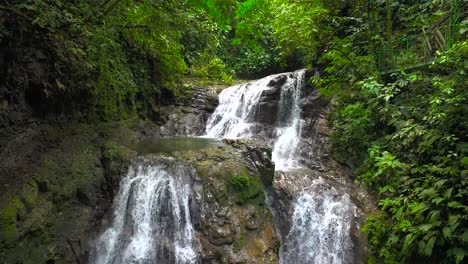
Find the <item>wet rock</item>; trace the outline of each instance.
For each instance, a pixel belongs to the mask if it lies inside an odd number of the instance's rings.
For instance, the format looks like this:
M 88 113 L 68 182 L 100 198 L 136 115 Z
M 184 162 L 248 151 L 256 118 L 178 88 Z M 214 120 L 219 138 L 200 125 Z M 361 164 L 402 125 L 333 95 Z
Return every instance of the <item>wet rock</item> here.
M 259 228 L 259 224 L 254 220 L 250 220 L 245 224 L 245 228 L 250 231 L 255 230 Z
M 218 246 L 226 244 L 230 244 L 229 245 L 233 243 L 233 237 L 235 236 L 235 232 L 231 232 L 230 226 L 228 225 L 227 225 L 220 226 L 212 226 L 209 230 L 209 234 L 210 234 L 208 238 L 211 244 Z
M 137 153 L 124 147 L 120 145 L 114 141 L 106 141 L 101 148 L 102 156 L 101 160 L 105 175 L 106 181 L 107 189 L 111 196 L 114 197 L 116 191 L 117 192 L 121 177 L 123 176 L 128 167 L 129 161 L 134 157 L 136 157 Z
M 274 165 L 271 159 L 271 148 L 267 145 L 260 141 L 252 139 L 223 139 L 223 142 L 234 147 L 238 149 L 242 152 L 244 158 L 247 162 L 249 171 L 255 172 L 259 174 L 263 184 L 267 187 L 271 185 L 273 180 L 274 174 Z
M 303 106 L 302 111 L 302 117 L 305 118 L 314 118 L 312 119 L 318 118 L 320 114 L 321 114 L 325 111 L 328 106 L 329 102 L 329 100 L 320 94 L 320 93 L 317 89 L 313 89 L 303 100 L 302 102 Z
M 161 107 L 161 112 L 164 117 L 165 121 L 161 128 L 160 133 L 161 136 L 196 136 L 203 135 L 205 132 L 206 123 L 210 115 L 215 109 L 218 104 L 218 97 L 215 88 L 207 87 L 199 87 L 192 90 L 193 94 L 191 99 L 178 106 L 171 106 Z
M 44 193 L 48 191 L 47 182 L 43 181 L 37 181 L 38 188 L 39 192 L 40 192 Z
M 279 88 L 286 82 L 287 78 L 287 76 L 285 75 L 279 75 L 279 76 L 271 80 L 270 81 L 267 85 L 268 86 L 274 88 Z
M 89 194 L 85 193 L 87 192 L 80 188 L 79 188 L 76 193 L 78 201 L 79 201 L 85 205 L 91 206 L 91 199 L 89 198 Z
M 264 203 L 263 190 L 266 186 L 260 178 L 264 175 L 266 183 L 271 184 L 274 166 L 271 160 L 271 149 L 264 144 L 254 140 L 225 140 L 226 146 L 199 150 L 195 153 L 191 151 L 177 153 L 176 157 L 194 165 L 204 186 L 203 216 L 200 223 L 196 228 L 201 246 L 200 253 L 203 263 L 278 263 L 278 257 L 274 250 L 274 245 L 278 240 L 274 232 L 272 216 Z M 244 190 L 235 190 L 229 180 L 239 175 L 248 175 L 252 186 Z

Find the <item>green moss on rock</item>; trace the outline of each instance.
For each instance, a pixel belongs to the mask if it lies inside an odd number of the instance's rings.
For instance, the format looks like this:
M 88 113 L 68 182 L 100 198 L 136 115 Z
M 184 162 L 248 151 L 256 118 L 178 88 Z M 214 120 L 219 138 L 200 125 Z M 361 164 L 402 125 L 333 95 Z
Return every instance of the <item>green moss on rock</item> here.
M 122 166 L 124 160 L 133 156 L 133 152 L 122 146 L 134 140 L 135 134 L 130 127 L 134 122 L 127 121 L 123 122 L 106 123 L 93 126 L 75 123 L 62 127 L 52 128 L 43 135 L 43 139 L 51 145 L 40 155 L 40 161 L 37 166 L 30 168 L 30 175 L 19 189 L 0 194 L 0 263 L 44 263 L 48 260 L 58 260 L 62 263 L 74 263 L 74 258 L 66 241 L 68 239 L 85 243 L 86 235 L 90 230 L 94 216 L 94 210 L 100 205 L 104 190 L 109 190 L 102 161 L 104 157 L 115 160 L 119 159 L 118 166 Z
M 17 239 L 19 235 L 19 233 L 18 229 L 16 225 L 17 213 L 17 208 L 15 208 L 15 207 L 11 205 L 5 208 L 4 208 L 0 214 L 0 236 L 5 243 L 9 244 Z

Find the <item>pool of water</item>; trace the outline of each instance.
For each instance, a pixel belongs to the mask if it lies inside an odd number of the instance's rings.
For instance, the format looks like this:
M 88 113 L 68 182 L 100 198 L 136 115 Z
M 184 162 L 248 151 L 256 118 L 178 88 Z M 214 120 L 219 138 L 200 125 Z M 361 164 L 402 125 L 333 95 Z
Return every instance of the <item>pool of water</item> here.
M 172 137 L 170 138 L 161 138 L 156 141 L 144 140 L 136 143 L 130 146 L 130 149 L 134 150 L 141 154 L 158 153 L 170 153 L 176 151 L 196 150 L 213 147 L 224 146 L 226 145 L 219 139 L 205 138 L 183 137 Z

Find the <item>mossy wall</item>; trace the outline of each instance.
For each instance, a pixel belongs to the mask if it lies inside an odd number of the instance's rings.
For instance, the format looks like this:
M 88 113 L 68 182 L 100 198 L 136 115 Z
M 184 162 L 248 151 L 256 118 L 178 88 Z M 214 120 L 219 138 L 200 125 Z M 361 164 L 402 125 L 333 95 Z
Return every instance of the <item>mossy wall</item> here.
M 123 146 L 130 143 L 136 139 L 135 133 L 130 127 L 137 126 L 132 122 L 121 122 L 119 123 L 108 123 L 93 127 L 88 125 L 74 124 L 61 128 L 50 128 L 41 139 L 51 145 L 40 155 L 39 166 L 30 168 L 20 189 L 12 189 L 5 193 L 0 194 L 0 263 L 75 263 L 75 258 L 72 248 L 77 252 L 79 258 L 85 258 L 87 243 L 87 239 L 94 233 L 98 231 L 98 221 L 112 202 L 113 189 L 118 183 L 119 170 L 124 170 L 125 162 L 135 154 Z M 113 178 L 107 177 L 110 174 L 118 174 Z M 107 173 L 111 170 L 115 173 Z

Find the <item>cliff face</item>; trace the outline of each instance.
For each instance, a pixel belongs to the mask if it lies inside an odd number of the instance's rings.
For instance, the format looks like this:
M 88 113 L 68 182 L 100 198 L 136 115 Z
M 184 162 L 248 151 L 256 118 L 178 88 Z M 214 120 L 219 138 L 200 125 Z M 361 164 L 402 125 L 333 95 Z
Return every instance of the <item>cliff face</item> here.
M 178 136 L 196 136 L 203 135 L 205 131 L 206 123 L 210 115 L 215 109 L 218 104 L 218 98 L 215 87 L 196 87 L 192 89 L 192 97 L 183 103 L 170 106 L 165 106 L 161 108 L 161 112 L 163 125 L 161 127 L 161 136 L 171 137 Z

